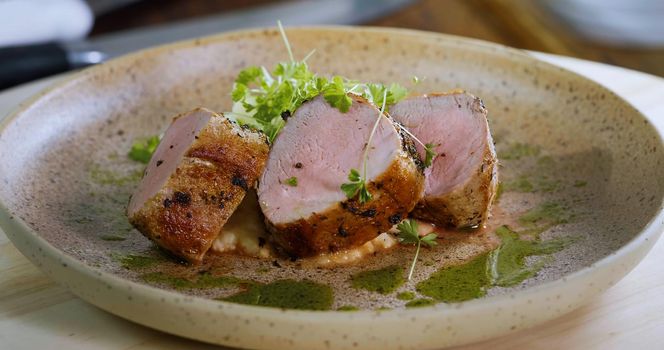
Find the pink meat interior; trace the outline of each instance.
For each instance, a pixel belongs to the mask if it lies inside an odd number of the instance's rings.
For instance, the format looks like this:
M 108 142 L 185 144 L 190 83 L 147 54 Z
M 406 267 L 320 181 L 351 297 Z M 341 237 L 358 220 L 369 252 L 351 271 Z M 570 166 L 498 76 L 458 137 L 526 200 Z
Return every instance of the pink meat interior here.
M 137 189 L 133 195 L 128 207 L 128 215 L 131 216 L 137 211 L 164 186 L 169 177 L 176 169 L 180 163 L 184 155 L 195 140 L 195 138 L 207 124 L 214 113 L 208 110 L 202 109 L 197 109 L 180 116 L 175 119 L 166 131 L 160 143 L 147 166 L 145 175 L 140 182 Z
M 436 96 L 424 96 L 405 99 L 391 108 L 390 113 L 394 119 L 400 122 L 423 143 L 432 143 L 439 145 L 434 149 L 438 154 L 431 167 L 425 169 L 425 196 L 439 196 L 450 192 L 456 187 L 466 182 L 482 161 L 482 151 L 487 139 L 487 126 L 485 117 L 480 113 L 474 113 L 471 107 L 474 102 L 474 98 L 466 94 L 452 94 Z M 418 144 L 418 151 L 423 159 L 425 155 L 424 148 Z
M 263 212 L 270 221 L 276 224 L 289 222 L 310 216 L 314 212 L 323 212 L 334 204 L 347 198 L 339 187 L 346 182 L 350 168 L 356 168 L 362 173 L 362 159 L 365 145 L 379 114 L 377 109 L 366 103 L 354 102 L 347 114 L 332 107 L 320 96 L 301 106 L 289 120 L 274 142 L 267 163 L 266 170 L 261 178 L 258 194 Z M 382 117 L 373 139 L 368 158 L 368 178 L 372 179 L 382 174 L 398 155 L 401 145 L 400 139 L 392 122 L 386 118 Z M 297 177 L 297 186 L 287 185 L 287 179 Z

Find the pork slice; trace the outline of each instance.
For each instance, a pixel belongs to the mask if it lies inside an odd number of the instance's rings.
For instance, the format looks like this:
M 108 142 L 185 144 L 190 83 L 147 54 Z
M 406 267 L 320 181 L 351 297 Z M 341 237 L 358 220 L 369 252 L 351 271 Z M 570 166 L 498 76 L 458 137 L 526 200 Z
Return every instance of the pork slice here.
M 348 181 L 349 169 L 354 168 L 361 171 L 363 153 L 371 131 L 380 114 L 379 110 L 362 98 L 351 94 L 354 103 L 346 114 L 332 107 L 320 96 L 303 104 L 290 118 L 272 146 L 265 170 L 259 182 L 258 197 L 272 240 L 292 256 L 303 257 L 338 251 L 361 245 L 386 231 L 406 217 L 423 195 L 424 181 L 422 166 L 411 140 L 403 137 L 391 119 L 385 115 L 381 117 L 368 154 L 368 188 L 373 198 L 365 203 L 360 203 L 357 198 L 348 199 L 339 187 Z M 292 186 L 287 179 L 297 178 L 297 186 Z
M 498 181 L 496 155 L 486 116 L 487 110 L 479 98 L 464 92 L 455 91 L 447 94 L 434 94 L 411 97 L 403 100 L 391 107 L 390 114 L 397 121 L 401 123 L 423 143 L 432 143 L 436 145 L 437 154 L 431 166 L 425 170 L 425 194 L 411 215 L 440 225 L 461 228 L 479 226 L 488 217 L 491 204 L 495 195 Z M 425 153 L 423 147 L 417 145 L 419 154 L 423 157 Z
M 265 135 L 239 126 L 222 115 L 203 108 L 199 108 L 175 117 L 149 162 L 143 177 L 129 203 L 127 213 L 130 222 L 142 233 L 161 247 L 191 262 L 200 262 L 228 219 L 243 199 L 247 190 L 254 186 L 265 165 L 269 148 Z

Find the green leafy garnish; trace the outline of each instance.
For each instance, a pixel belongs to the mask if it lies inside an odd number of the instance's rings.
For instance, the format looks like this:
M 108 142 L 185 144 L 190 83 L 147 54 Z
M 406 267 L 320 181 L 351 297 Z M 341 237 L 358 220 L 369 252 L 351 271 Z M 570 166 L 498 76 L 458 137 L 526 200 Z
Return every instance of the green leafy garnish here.
M 370 200 L 372 197 L 367 188 L 366 182 L 368 170 L 368 154 L 372 140 L 381 119 L 384 115 L 384 111 L 386 106 L 388 90 L 386 89 L 382 89 L 383 94 L 382 105 L 379 111 L 377 118 L 371 131 L 367 142 L 365 148 L 362 160 L 363 168 L 363 176 L 361 177 L 357 169 L 351 169 L 347 178 L 352 182 L 341 185 L 341 190 L 345 192 L 348 198 L 353 198 L 359 191 L 359 202 L 364 203 Z M 376 87 L 374 87 L 374 92 L 378 91 Z M 377 96 L 372 95 L 372 99 Z
M 236 80 L 231 94 L 234 104 L 231 113 L 227 113 L 228 116 L 235 119 L 241 124 L 249 125 L 265 132 L 270 140 L 274 139 L 285 123 L 285 116 L 291 114 L 305 101 L 312 98 L 321 93 L 320 88 L 326 85 L 325 81 L 319 81 L 308 68 L 305 62 L 296 62 L 278 63 L 271 73 L 264 67 L 250 67 L 240 72 Z
M 412 277 L 418 257 L 421 245 L 423 244 L 429 247 L 437 246 L 437 234 L 432 232 L 424 236 L 420 236 L 418 232 L 418 226 L 417 221 L 409 219 L 403 221 L 397 225 L 399 242 L 403 244 L 413 244 L 417 246 L 416 251 L 408 276 L 409 281 Z
M 389 106 L 394 104 L 400 101 L 407 95 L 408 91 L 405 87 L 395 83 L 393 83 L 388 86 L 381 84 L 372 84 L 374 83 L 362 84 L 358 83 L 352 87 L 353 91 L 358 91 L 357 93 L 376 106 L 381 108 L 384 111 L 388 111 Z
M 151 137 L 135 141 L 130 150 L 128 154 L 128 157 L 133 160 L 147 164 L 150 160 L 160 141 L 160 137 L 157 135 Z
M 298 181 L 297 177 L 292 176 L 294 177 L 289 178 L 284 182 L 289 185 L 295 187 L 298 185 Z
M 306 58 L 301 61 L 295 61 L 290 45 L 280 22 L 277 22 L 291 61 L 278 63 L 271 72 L 265 67 L 248 67 L 241 71 L 235 81 L 231 95 L 234 104 L 231 112 L 225 114 L 240 123 L 254 127 L 265 132 L 271 142 L 283 127 L 287 118 L 304 102 L 322 93 L 330 83 L 326 78 L 319 77 L 310 71 L 306 63 Z
M 241 71 L 235 81 L 231 96 L 234 104 L 231 112 L 225 114 L 244 125 L 248 125 L 265 132 L 271 142 L 285 125 L 285 120 L 296 111 L 302 103 L 320 95 L 333 107 L 344 113 L 349 111 L 353 101 L 349 93 L 361 96 L 376 106 L 381 106 L 379 114 L 366 146 L 363 159 L 363 176 L 355 169 L 351 169 L 348 178 L 350 182 L 342 184 L 341 189 L 349 199 L 359 195 L 360 204 L 372 199 L 366 185 L 367 171 L 367 158 L 372 138 L 380 120 L 389 106 L 398 102 L 408 94 L 408 90 L 399 84 L 393 83 L 388 85 L 373 83 L 363 83 L 336 76 L 329 78 L 318 76 L 309 70 L 306 61 L 313 51 L 299 62 L 294 59 L 291 47 L 282 25 L 278 22 L 279 30 L 289 55 L 290 61 L 277 64 L 271 72 L 266 67 L 249 67 Z
M 352 104 L 352 99 L 348 94 L 353 93 L 363 97 L 376 106 L 381 106 L 385 101 L 386 107 L 396 103 L 405 97 L 407 90 L 400 85 L 366 84 L 354 82 L 339 76 L 335 76 L 330 79 L 318 76 L 309 70 L 305 60 L 300 61 L 283 62 L 276 65 L 271 73 L 266 67 L 250 67 L 240 72 L 235 82 L 231 96 L 234 104 L 231 112 L 225 114 L 241 123 L 249 125 L 265 132 L 272 141 L 285 125 L 285 117 L 295 112 L 301 104 L 321 94 L 329 104 L 344 113 L 348 112 Z
M 426 145 L 425 143 L 425 154 L 426 152 L 424 164 L 426 168 L 432 165 L 433 158 L 436 156 L 436 152 L 432 149 L 437 146 L 431 143 L 427 143 Z
M 359 193 L 359 198 L 360 203 L 364 203 L 370 200 L 372 197 L 367 188 L 365 180 L 360 175 L 358 170 L 354 168 L 350 170 L 348 177 L 349 182 L 341 185 L 341 190 L 345 193 L 348 198 L 354 198 Z
M 332 80 L 328 82 L 324 88 L 323 93 L 325 100 L 332 106 L 338 109 L 344 113 L 348 112 L 352 103 L 352 99 L 348 96 L 344 81 L 340 76 L 335 76 Z
M 397 126 L 414 140 L 418 143 L 424 148 L 425 152 L 425 157 L 424 164 L 426 168 L 432 165 L 433 158 L 438 154 L 434 150 L 435 147 L 439 146 L 432 143 L 426 143 L 426 144 L 421 141 L 416 137 L 407 129 L 403 125 L 396 123 Z
M 242 124 L 254 127 L 265 132 L 271 142 L 285 125 L 285 119 L 297 110 L 302 103 L 321 94 L 330 105 L 345 113 L 351 108 L 352 100 L 347 93 L 353 93 L 361 96 L 378 106 L 382 104 L 383 91 L 387 91 L 386 98 L 387 105 L 393 104 L 404 98 L 408 91 L 397 83 L 387 86 L 380 84 L 365 84 L 349 80 L 340 76 L 328 78 L 318 76 L 309 70 L 306 60 L 314 51 L 298 62 L 294 59 L 290 45 L 280 22 L 277 23 L 291 62 L 280 62 L 271 71 L 264 67 L 248 67 L 241 71 L 235 81 L 231 95 L 234 104 L 231 112 L 224 114 Z

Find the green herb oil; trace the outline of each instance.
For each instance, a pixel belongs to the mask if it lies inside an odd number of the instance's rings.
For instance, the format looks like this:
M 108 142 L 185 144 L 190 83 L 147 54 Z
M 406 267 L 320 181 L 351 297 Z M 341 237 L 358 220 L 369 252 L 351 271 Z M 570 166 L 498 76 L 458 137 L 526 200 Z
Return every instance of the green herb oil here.
M 394 291 L 401 286 L 405 282 L 404 275 L 404 271 L 402 267 L 393 265 L 377 270 L 363 271 L 352 276 L 351 281 L 352 286 L 357 289 L 362 289 L 383 294 L 388 294 Z
M 288 309 L 317 310 L 329 310 L 333 302 L 333 291 L 329 286 L 306 280 L 301 281 L 289 280 L 280 280 L 271 283 L 262 285 L 258 284 L 251 285 L 247 290 L 225 298 L 221 298 L 220 300 L 243 304 L 283 308 Z

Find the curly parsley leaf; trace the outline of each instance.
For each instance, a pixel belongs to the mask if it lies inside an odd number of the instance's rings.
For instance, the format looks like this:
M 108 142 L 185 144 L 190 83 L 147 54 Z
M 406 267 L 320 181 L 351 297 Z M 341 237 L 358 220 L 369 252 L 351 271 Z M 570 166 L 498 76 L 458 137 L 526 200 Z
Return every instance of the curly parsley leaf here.
M 430 247 L 437 245 L 437 234 L 433 233 L 430 233 L 420 238 L 421 243 L 425 244 Z
M 246 86 L 255 81 L 261 76 L 262 72 L 261 67 L 249 67 L 241 71 L 236 79 L 236 84 L 241 84 Z M 236 101 L 235 97 L 233 100 Z
M 412 277 L 419 254 L 422 243 L 423 244 L 429 247 L 437 246 L 437 235 L 432 232 L 424 236 L 420 236 L 419 234 L 417 221 L 409 219 L 403 221 L 397 225 L 399 242 L 403 244 L 413 244 L 417 246 L 415 255 L 410 268 L 408 276 L 409 281 Z
M 354 168 L 350 170 L 348 177 L 349 182 L 341 185 L 341 189 L 346 195 L 349 199 L 353 198 L 357 196 L 360 203 L 365 203 L 369 201 L 372 197 L 367 188 L 366 182 L 360 175 L 359 171 Z
M 330 79 L 318 76 L 309 70 L 306 60 L 310 57 L 313 51 L 300 61 L 295 60 L 288 39 L 281 23 L 277 21 L 278 27 L 291 61 L 278 63 L 270 72 L 266 67 L 249 67 L 240 71 L 234 83 L 231 96 L 234 103 L 231 111 L 224 114 L 243 125 L 248 125 L 266 133 L 270 141 L 274 140 L 285 124 L 283 112 L 295 113 L 302 103 L 318 95 L 322 95 L 329 104 L 344 113 L 348 112 L 352 104 L 350 93 L 360 95 L 368 100 L 376 106 L 383 106 L 380 111 L 385 112 L 389 106 L 404 98 L 408 92 L 403 86 L 395 83 L 388 85 L 355 82 L 337 75 Z M 367 200 L 371 197 L 366 189 L 366 185 L 362 186 L 356 184 L 355 187 L 345 186 L 348 191 L 360 192 L 360 198 Z
M 388 88 L 387 100 L 386 105 L 391 105 L 395 104 L 405 98 L 408 93 L 408 90 L 404 87 L 396 83 L 392 83 Z
M 352 182 L 348 183 L 343 183 L 340 187 L 341 189 L 349 199 L 354 198 L 360 189 L 361 185 L 361 183 L 357 182 Z
M 317 96 L 329 85 L 327 79 L 317 76 L 310 71 L 305 61 L 278 63 L 271 72 L 264 67 L 249 67 L 241 71 L 234 84 L 231 94 L 234 104 L 231 112 L 226 114 L 240 123 L 249 125 L 265 132 L 272 141 L 285 124 L 281 114 L 287 111 L 292 113 L 305 101 Z
M 419 240 L 418 226 L 417 221 L 411 220 L 405 220 L 397 225 L 399 241 L 405 244 L 416 244 Z
M 147 164 L 150 160 L 160 141 L 160 137 L 157 135 L 151 137 L 135 141 L 130 150 L 128 154 L 129 158 L 136 161 Z
M 348 177 L 349 180 L 353 182 L 357 182 L 361 181 L 361 177 L 358 170 L 353 168 L 353 169 L 350 170 Z
M 436 145 L 432 143 L 427 143 L 425 144 L 409 131 L 409 130 L 399 123 L 394 124 L 401 129 L 405 133 L 411 137 L 412 139 L 423 147 L 425 151 L 425 155 L 424 164 L 426 169 L 431 166 L 434 158 L 437 154 L 433 149 L 441 144 Z
M 349 92 L 355 93 L 363 97 L 376 106 L 380 108 L 381 106 L 385 105 L 385 111 L 388 111 L 389 106 L 395 104 L 404 98 L 408 94 L 408 90 L 404 87 L 398 84 L 394 83 L 387 85 L 376 83 L 361 83 L 350 81 L 346 81 L 346 86 Z
M 371 200 L 372 199 L 372 195 L 370 193 L 367 188 L 366 182 L 363 181 L 359 191 L 359 202 L 361 203 L 365 203 Z
M 348 95 L 348 91 L 345 86 L 343 78 L 339 76 L 335 76 L 325 87 L 323 93 L 325 100 L 332 106 L 338 109 L 343 113 L 348 112 L 352 103 L 352 99 Z
M 231 93 L 231 97 L 234 103 L 231 112 L 225 114 L 242 124 L 249 125 L 265 132 L 271 141 L 275 138 L 285 124 L 281 114 L 286 111 L 294 113 L 301 104 L 321 94 L 329 104 L 344 113 L 348 112 L 352 104 L 352 99 L 348 93 L 354 93 L 365 98 L 377 106 L 381 106 L 385 101 L 386 107 L 396 103 L 405 97 L 407 90 L 399 84 L 366 84 L 354 82 L 339 76 L 335 76 L 330 79 L 319 76 L 310 71 L 305 61 L 279 62 L 271 72 L 265 67 L 248 67 L 241 71 L 236 79 Z
M 336 75 L 330 79 L 313 74 L 304 60 L 278 63 L 271 72 L 266 67 L 248 67 L 241 71 L 236 79 L 231 93 L 231 97 L 234 103 L 231 112 L 225 114 L 242 124 L 246 124 L 266 132 L 271 142 L 285 124 L 281 114 L 286 111 L 294 113 L 301 104 L 321 94 L 329 104 L 344 113 L 348 112 L 352 104 L 352 99 L 348 93 L 352 93 L 362 96 L 375 105 L 380 107 L 384 102 L 387 107 L 396 103 L 405 97 L 408 91 L 402 86 L 398 84 L 387 85 L 355 82 Z

